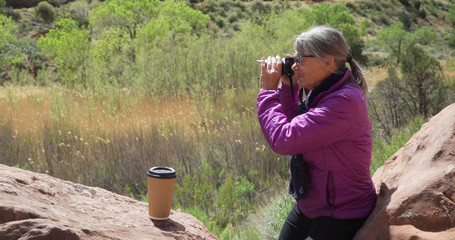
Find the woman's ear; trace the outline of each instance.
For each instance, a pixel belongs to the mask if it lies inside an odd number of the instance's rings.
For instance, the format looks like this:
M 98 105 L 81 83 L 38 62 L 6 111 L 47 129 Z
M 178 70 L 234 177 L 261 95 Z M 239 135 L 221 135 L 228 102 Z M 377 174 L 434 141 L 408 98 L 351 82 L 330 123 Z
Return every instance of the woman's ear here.
M 329 55 L 329 56 L 324 57 L 324 63 L 325 63 L 327 67 L 329 67 L 334 64 L 335 60 L 334 57 Z
M 335 60 L 334 57 L 329 55 L 329 56 L 324 57 L 324 63 L 326 66 L 327 67 L 331 69 L 336 68 Z

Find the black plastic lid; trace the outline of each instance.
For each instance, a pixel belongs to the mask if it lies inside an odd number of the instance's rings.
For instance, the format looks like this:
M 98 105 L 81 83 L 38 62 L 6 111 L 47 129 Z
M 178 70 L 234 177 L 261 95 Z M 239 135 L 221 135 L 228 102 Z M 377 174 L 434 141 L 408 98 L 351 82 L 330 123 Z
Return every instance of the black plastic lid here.
M 165 179 L 169 179 L 176 178 L 176 173 L 174 169 L 169 167 L 168 167 L 156 166 L 158 167 L 154 167 L 150 168 L 147 174 L 150 177 Z

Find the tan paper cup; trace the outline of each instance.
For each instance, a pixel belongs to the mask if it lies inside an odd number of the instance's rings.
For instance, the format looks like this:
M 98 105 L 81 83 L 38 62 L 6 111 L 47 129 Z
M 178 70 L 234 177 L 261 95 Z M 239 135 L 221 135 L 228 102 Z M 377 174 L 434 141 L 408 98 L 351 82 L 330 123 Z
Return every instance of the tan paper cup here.
M 148 195 L 149 215 L 151 219 L 156 220 L 165 220 L 169 218 L 172 202 L 176 177 L 176 173 L 174 169 L 169 167 L 154 167 L 150 168 L 147 174 L 148 190 Z

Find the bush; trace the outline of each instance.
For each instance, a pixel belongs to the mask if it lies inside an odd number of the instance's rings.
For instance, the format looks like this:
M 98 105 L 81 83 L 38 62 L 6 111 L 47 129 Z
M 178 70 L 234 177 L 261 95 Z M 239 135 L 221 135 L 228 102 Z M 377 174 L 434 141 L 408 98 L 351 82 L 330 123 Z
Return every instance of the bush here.
M 35 12 L 37 16 L 41 17 L 44 22 L 49 23 L 53 22 L 55 19 L 56 14 L 55 11 L 54 7 L 50 4 L 48 2 L 44 1 L 45 2 L 40 2 L 35 9 Z
M 15 10 L 10 7 L 6 8 L 4 8 L 3 11 L 4 14 L 12 19 L 16 22 L 17 22 L 21 19 L 21 15 L 19 11 L 20 10 Z M 0 4 L 1 6 L 1 2 Z
M 413 20 L 411 16 L 405 12 L 401 12 L 398 17 L 399 19 L 403 24 L 405 30 L 409 31 L 411 29 Z
M 89 13 L 91 9 L 88 3 L 84 1 L 77 1 L 73 3 L 72 3 L 70 7 L 70 10 L 71 18 L 77 22 L 79 26 L 83 26 L 81 25 L 87 26 L 89 23 Z
M 455 36 L 451 36 L 448 43 L 450 47 L 455 48 Z
M 403 6 L 410 6 L 410 4 L 409 0 L 399 0 L 400 4 L 401 2 Z
M 419 16 L 423 19 L 425 19 L 427 15 L 427 10 L 426 12 L 425 8 L 422 8 L 419 12 Z
M 269 5 L 267 4 L 265 4 L 261 1 L 254 1 L 251 7 L 253 12 L 257 12 L 262 15 L 262 14 L 266 14 L 270 13 L 271 10 Z

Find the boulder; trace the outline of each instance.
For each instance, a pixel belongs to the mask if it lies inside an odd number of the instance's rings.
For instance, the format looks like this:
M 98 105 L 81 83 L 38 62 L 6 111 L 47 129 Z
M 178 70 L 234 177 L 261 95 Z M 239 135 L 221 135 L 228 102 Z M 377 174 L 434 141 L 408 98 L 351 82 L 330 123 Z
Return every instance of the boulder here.
M 392 239 L 396 240 L 407 239 L 455 239 L 455 104 L 452 104 L 430 119 L 401 149 L 386 161 L 384 165 L 375 172 L 373 179 L 378 195 L 376 205 L 374 210 L 364 225 L 357 234 L 355 239 L 382 240 Z
M 43 174 L 27 171 L 17 168 L 0 165 L 0 239 L 4 240 L 21 239 L 73 240 L 84 239 L 184 239 L 217 239 L 202 223 L 194 217 L 185 213 L 172 210 L 169 219 L 164 221 L 151 220 L 148 216 L 148 204 L 95 187 L 90 187 L 62 180 Z

